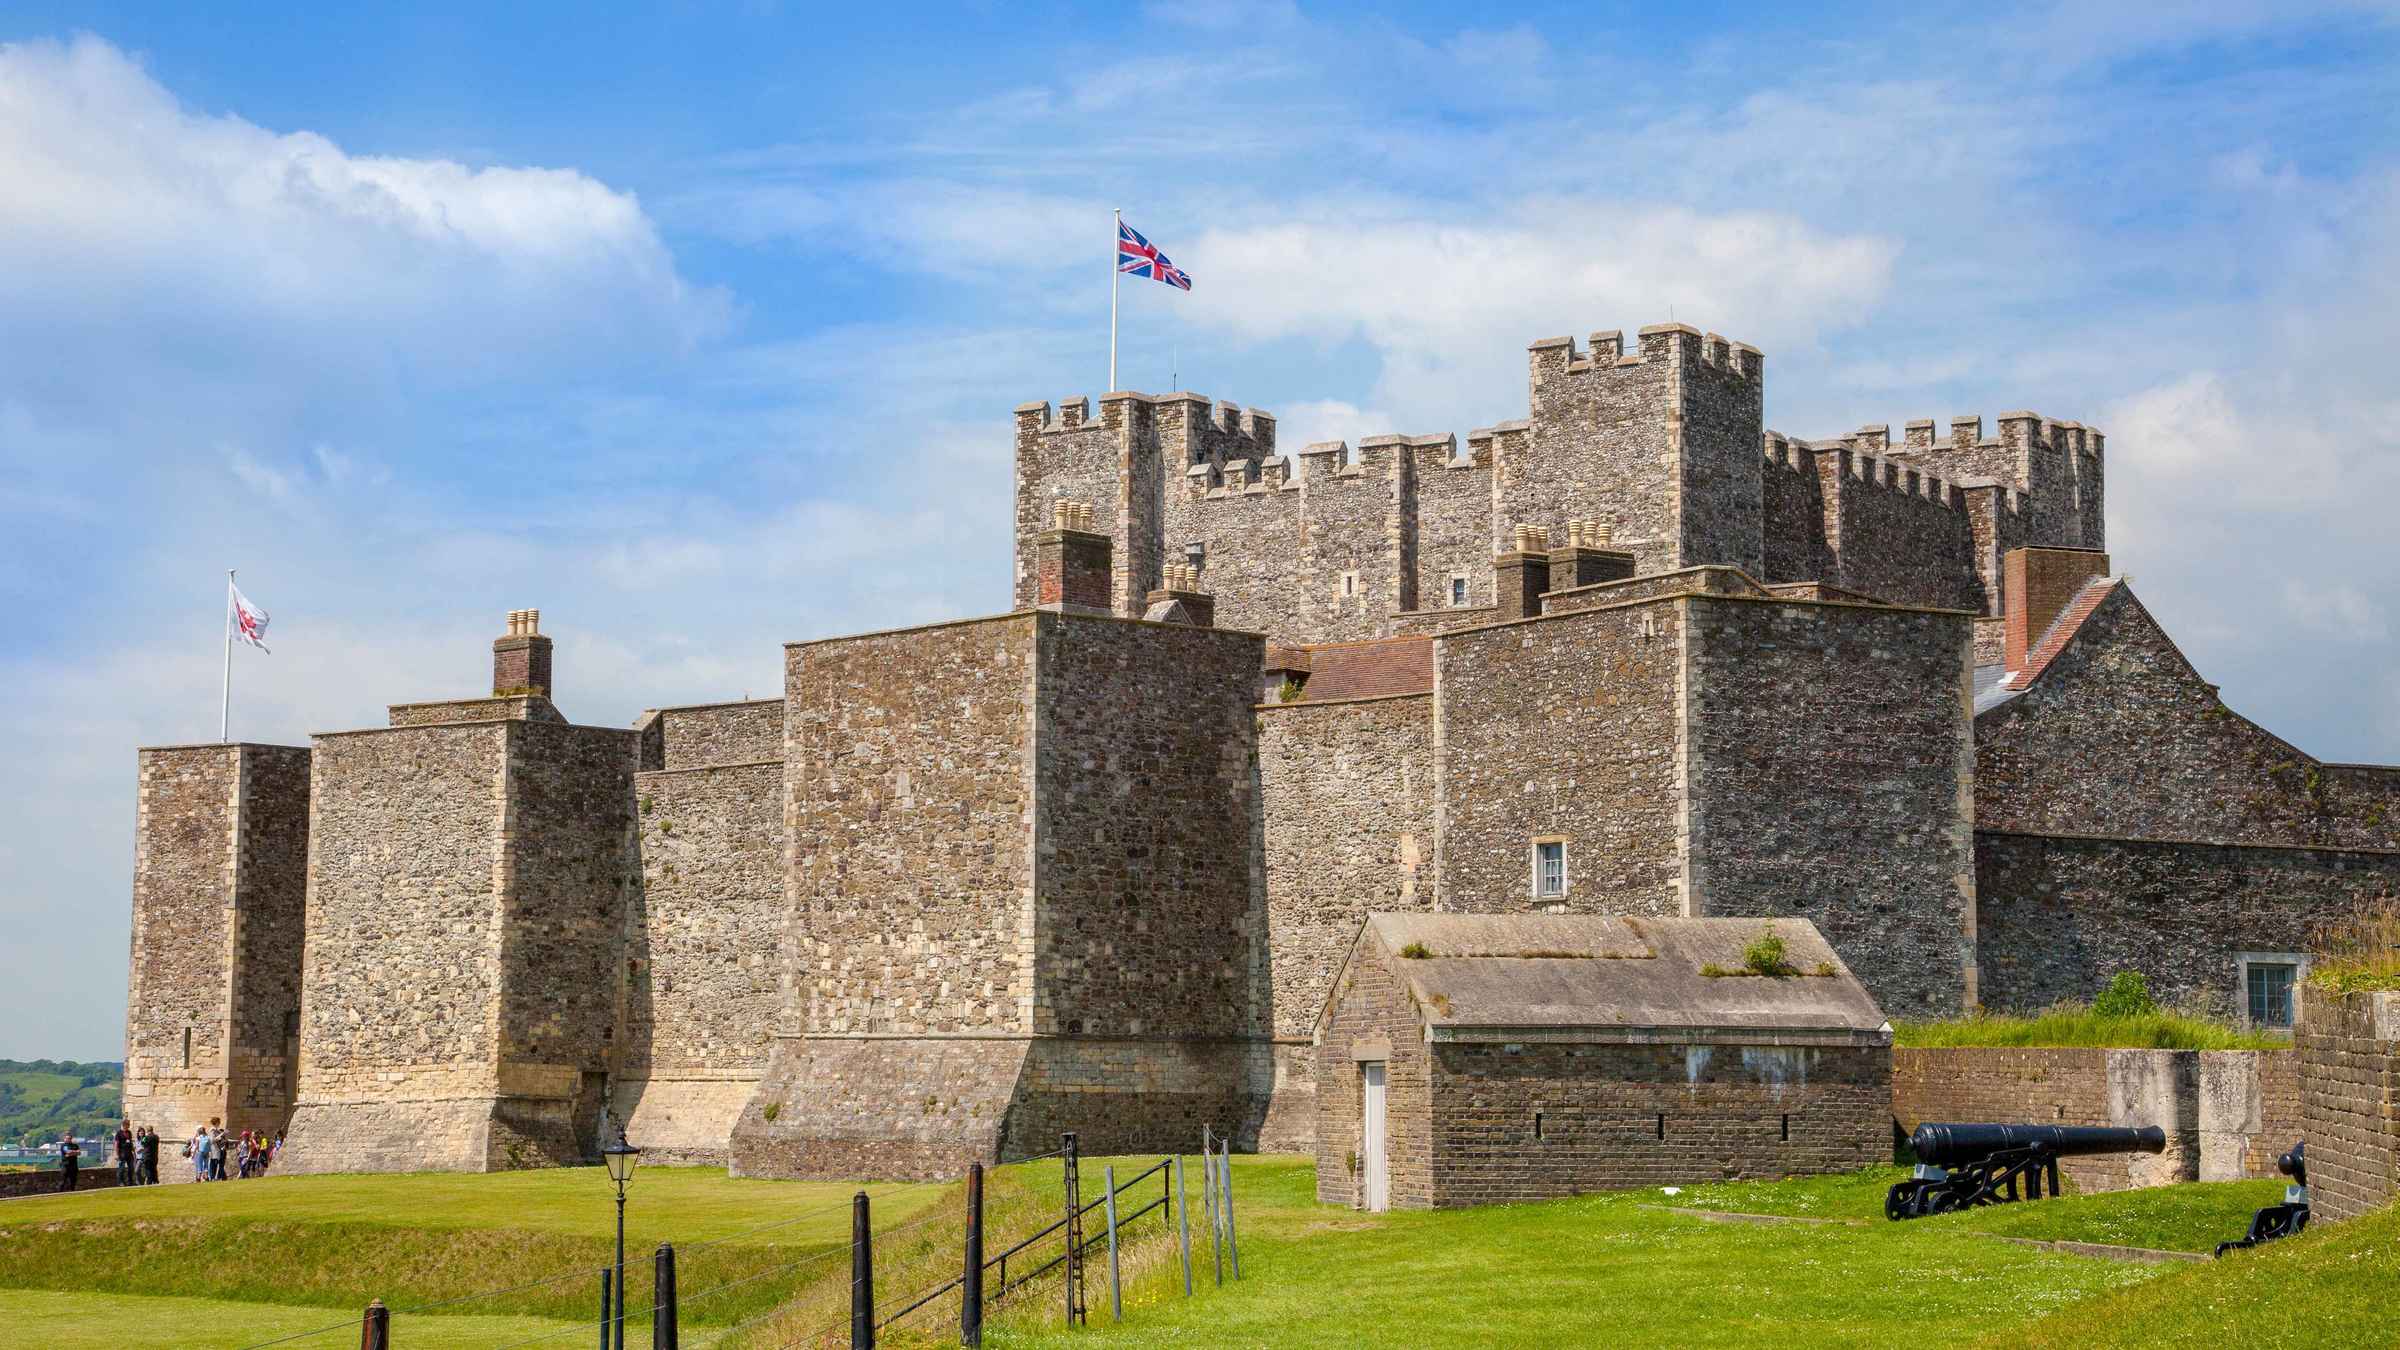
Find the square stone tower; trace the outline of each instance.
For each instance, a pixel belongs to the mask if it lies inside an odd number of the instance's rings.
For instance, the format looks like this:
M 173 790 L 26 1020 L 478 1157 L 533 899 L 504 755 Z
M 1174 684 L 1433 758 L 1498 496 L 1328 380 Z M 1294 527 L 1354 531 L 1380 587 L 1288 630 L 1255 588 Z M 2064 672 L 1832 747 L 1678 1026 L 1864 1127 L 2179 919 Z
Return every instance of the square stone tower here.
M 1201 1124 L 1256 1130 L 1273 1070 L 1264 1024 L 1264 919 L 1258 877 L 1254 701 L 1264 641 L 1256 634 L 1098 615 L 1062 607 L 787 648 L 788 980 L 784 1021 L 760 1091 L 735 1128 L 731 1166 L 741 1175 L 950 1177 L 966 1164 L 1045 1154 L 1071 1128 L 1091 1153 L 1164 1150 L 1197 1138 Z
M 240 743 L 145 748 L 138 755 L 139 790 L 126 1052 L 125 1114 L 173 1141 L 214 1120 L 231 1129 L 283 1129 L 291 1109 L 300 987 L 311 752 L 307 748 Z M 188 1177 L 189 1169 L 161 1168 L 166 1180 Z
M 395 706 L 390 728 L 317 735 L 311 796 L 307 939 L 301 1017 L 302 1071 L 284 1171 L 489 1170 L 580 1161 L 593 1150 L 621 1013 L 623 936 L 637 872 L 634 788 L 639 732 L 565 724 L 542 696 L 496 687 L 493 698 Z M 521 664 L 496 661 L 495 682 L 524 678 Z M 530 623 L 515 619 L 502 643 L 520 649 Z

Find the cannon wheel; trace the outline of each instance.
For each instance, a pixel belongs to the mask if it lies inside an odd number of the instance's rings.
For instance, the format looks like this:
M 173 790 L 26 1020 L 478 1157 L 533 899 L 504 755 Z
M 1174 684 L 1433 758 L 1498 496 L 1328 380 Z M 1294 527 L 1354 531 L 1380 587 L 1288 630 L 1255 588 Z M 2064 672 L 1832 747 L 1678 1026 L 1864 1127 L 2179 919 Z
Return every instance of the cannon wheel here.
M 1910 1180 L 1894 1184 L 1887 1192 L 1885 1207 L 1887 1221 L 1916 1217 L 1915 1207 L 1918 1195 L 1926 1183 L 1920 1180 Z
M 1919 1211 L 1921 1215 L 1934 1215 L 1959 1211 L 1968 1207 L 1966 1197 L 1946 1188 L 1932 1187 L 1919 1197 Z

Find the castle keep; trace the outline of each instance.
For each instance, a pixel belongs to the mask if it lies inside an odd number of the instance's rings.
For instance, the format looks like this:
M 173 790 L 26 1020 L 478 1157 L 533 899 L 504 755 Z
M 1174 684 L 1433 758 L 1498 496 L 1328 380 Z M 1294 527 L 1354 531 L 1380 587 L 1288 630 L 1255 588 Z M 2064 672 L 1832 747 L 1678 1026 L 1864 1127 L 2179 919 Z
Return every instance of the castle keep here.
M 1751 347 L 1670 325 L 1531 344 L 1526 418 L 1456 436 L 1382 436 L 1282 450 L 1271 415 L 1193 396 L 1117 393 L 1016 409 L 1014 609 L 1006 615 L 787 646 L 782 698 L 656 708 L 629 730 L 575 725 L 561 715 L 538 614 L 512 614 L 484 697 L 392 707 L 385 728 L 318 734 L 308 747 L 218 745 L 141 750 L 127 1097 L 170 1135 L 208 1117 L 288 1128 L 294 1169 L 522 1167 L 587 1156 L 606 1113 L 647 1150 L 766 1175 L 908 1177 L 1047 1151 L 1066 1128 L 1100 1152 L 1167 1149 L 1213 1122 L 1266 1149 L 1316 1145 L 1323 1015 L 1355 992 L 1352 956 L 1368 914 L 1804 920 L 1892 1016 L 2038 1007 L 2135 968 L 2177 1003 L 2273 1019 L 2311 918 L 2400 880 L 2400 770 L 2319 763 L 2227 709 L 2112 567 L 2104 535 L 2104 438 L 2079 424 L 2021 412 L 1798 440 L 1764 426 L 1764 357 Z

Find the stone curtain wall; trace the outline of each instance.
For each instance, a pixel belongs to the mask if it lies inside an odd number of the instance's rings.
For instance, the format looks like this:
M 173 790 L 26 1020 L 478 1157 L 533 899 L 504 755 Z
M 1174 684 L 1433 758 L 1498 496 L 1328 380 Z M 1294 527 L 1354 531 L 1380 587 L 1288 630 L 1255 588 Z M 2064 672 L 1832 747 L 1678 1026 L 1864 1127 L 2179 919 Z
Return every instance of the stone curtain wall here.
M 655 720 L 659 734 L 659 759 L 645 768 L 675 770 L 719 765 L 748 764 L 782 760 L 785 704 L 781 698 L 715 704 L 664 708 L 645 715 L 645 722 Z
M 1257 709 L 1268 927 L 1272 940 L 1272 1031 L 1278 1039 L 1308 1039 L 1323 1004 L 1335 969 L 1367 913 L 1432 909 L 1434 767 L 1430 694 L 1348 702 L 1272 704 Z
M 1913 466 L 1856 450 L 1821 450 L 1814 455 L 1824 512 L 1822 525 L 1832 568 L 1816 577 L 1890 603 L 1982 611 L 1984 598 L 1973 568 L 1973 529 L 1964 501 L 1946 481 L 1926 478 Z
M 2240 1016 L 2246 1007 L 2236 959 L 2240 952 L 2305 952 L 2311 923 L 2364 899 L 2400 890 L 2400 854 L 1982 832 L 1975 836 L 1982 998 L 1992 1009 L 2030 1012 L 2065 999 L 2090 999 L 2120 970 L 2140 971 L 2162 1003 L 2219 1016 Z
M 312 780 L 308 934 L 303 982 L 301 1096 L 279 1171 L 481 1170 L 486 1163 L 485 1129 L 498 1081 L 500 879 L 503 867 L 502 804 L 510 722 L 484 722 L 323 735 L 315 737 Z
M 1431 1124 L 1431 1054 L 1411 998 L 1379 941 L 1359 938 L 1316 1038 L 1315 1061 L 1317 1200 L 1361 1209 L 1365 1203 L 1363 1162 L 1364 1094 L 1361 1059 L 1386 1062 L 1386 1129 L 1389 1202 L 1392 1208 L 1430 1208 L 1435 1202 Z
M 1930 1122 L 2100 1126 L 2159 1126 L 2168 1136 L 2164 1154 L 2111 1154 L 2061 1159 L 2061 1171 L 2081 1192 L 2117 1190 L 2182 1182 L 2275 1176 L 2274 1159 L 2301 1138 L 2295 1055 L 2288 1051 L 2213 1052 L 2094 1048 L 1944 1047 L 1893 1049 L 1893 1117 L 1903 1134 Z
M 629 926 L 625 1039 L 612 1093 L 617 1113 L 644 1150 L 682 1161 L 722 1163 L 735 1119 L 756 1089 L 783 1006 L 779 945 L 784 926 L 782 764 L 780 760 L 647 772 L 636 776 L 643 881 Z
M 128 986 L 125 1107 L 130 1117 L 175 1138 L 215 1118 L 234 1128 L 282 1129 L 290 1109 L 292 1061 L 287 1033 L 298 1006 L 307 834 L 308 749 L 290 747 L 214 744 L 144 749 L 139 754 L 132 942 Z
M 2311 987 L 2304 992 L 2296 1041 L 2301 1067 L 2301 1094 L 2313 1218 L 2329 1222 L 2354 1218 L 2391 1203 L 2400 1192 L 2400 993 L 2341 995 Z
M 1689 635 L 1683 693 L 1688 721 L 1690 904 L 1694 916 L 1788 915 L 1812 920 L 1889 1014 L 1922 1016 L 1954 1013 L 1966 1002 L 1965 973 L 1974 960 L 1973 751 L 1967 718 L 1970 678 L 1967 615 L 1856 605 L 1696 597 L 1683 601 Z
M 1763 564 L 1762 581 L 1830 581 L 1837 575 L 1830 551 L 1823 486 L 1816 468 L 1816 453 L 1803 442 L 1796 442 L 1775 431 L 1763 434 L 1764 461 L 1762 486 Z
M 1670 430 L 1680 442 L 1680 550 L 1680 565 L 1723 564 L 1760 576 L 1765 573 L 1762 438 L 1763 357 L 1754 349 L 1684 327 L 1678 335 L 1680 424 Z
M 1674 602 L 1622 606 L 1447 635 L 1436 640 L 1437 909 L 1473 912 L 1522 912 L 1532 907 L 1531 849 L 1536 836 L 1566 839 L 1568 913 L 1683 914 L 1680 846 L 1683 611 Z
M 1105 397 L 1099 402 L 1099 420 L 1092 420 L 1090 402 L 1080 397 L 1062 400 L 1054 414 L 1048 402 L 1029 403 L 1016 408 L 1015 505 L 1016 562 L 1014 600 L 1017 608 L 1031 608 L 1035 601 L 1034 536 L 1054 527 L 1054 502 L 1065 500 L 1089 503 L 1112 536 L 1116 566 L 1123 569 L 1126 555 L 1125 510 L 1131 457 L 1136 454 L 1157 455 L 1156 432 L 1150 404 L 1136 394 Z M 1120 585 L 1114 599 L 1120 609 L 1130 601 Z
M 1645 1044 L 1442 1044 L 1433 1047 L 1431 1099 L 1434 1204 L 1443 1207 L 1537 1200 L 1617 1188 L 1848 1171 L 1885 1162 L 1890 1156 L 1891 1063 L 1886 1047 Z
M 391 727 L 400 727 L 508 719 L 563 723 L 565 719 L 544 695 L 511 695 L 480 698 L 392 705 L 388 709 L 388 722 Z
M 2126 586 L 2115 587 L 2029 690 L 1978 718 L 1978 827 L 2008 832 L 2400 850 L 2400 773 L 2327 767 L 2225 707 Z

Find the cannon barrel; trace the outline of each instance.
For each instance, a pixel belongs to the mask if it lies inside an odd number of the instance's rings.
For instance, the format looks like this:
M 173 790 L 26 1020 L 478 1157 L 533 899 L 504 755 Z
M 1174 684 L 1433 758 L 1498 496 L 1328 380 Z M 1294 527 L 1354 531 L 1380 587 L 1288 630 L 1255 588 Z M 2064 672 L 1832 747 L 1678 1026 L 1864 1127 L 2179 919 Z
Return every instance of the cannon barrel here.
M 2290 1178 L 2296 1183 L 2303 1186 L 2307 1185 L 2304 1147 L 2305 1143 L 2296 1144 L 2292 1149 L 2278 1157 L 2277 1166 L 2280 1173 Z
M 2155 1126 L 2127 1127 L 1927 1123 L 1919 1125 L 1911 1136 L 1911 1146 L 1920 1161 L 1945 1168 L 1985 1157 L 2001 1150 L 2038 1146 L 2055 1157 L 2125 1152 L 2161 1153 L 2166 1145 L 2164 1130 Z

